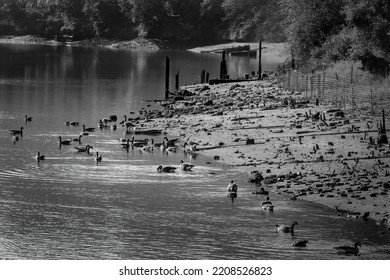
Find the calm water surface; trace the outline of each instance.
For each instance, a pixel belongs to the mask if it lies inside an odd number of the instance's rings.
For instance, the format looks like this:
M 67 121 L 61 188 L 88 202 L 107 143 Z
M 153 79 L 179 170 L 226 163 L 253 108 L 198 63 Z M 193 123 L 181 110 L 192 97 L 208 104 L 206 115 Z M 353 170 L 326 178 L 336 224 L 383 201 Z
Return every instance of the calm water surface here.
M 114 114 L 121 118 L 146 106 L 145 100 L 163 98 L 165 59 L 167 55 L 171 58 L 172 85 L 174 75 L 179 69 L 182 85 L 199 82 L 201 70 L 206 69 L 212 77 L 217 77 L 220 56 L 190 53 L 182 51 L 158 52 L 136 52 L 101 49 L 12 45 L 0 45 L 0 258 L 5 259 L 390 259 L 390 233 L 382 234 L 383 229 L 372 222 L 361 222 L 338 217 L 333 210 L 312 203 L 288 200 L 276 194 L 271 196 L 275 206 L 274 213 L 263 213 L 259 204 L 264 197 L 252 195 L 256 188 L 246 182 L 246 176 L 202 156 L 188 157 L 180 150 L 176 153 L 130 151 L 122 150 L 116 138 L 123 137 L 124 128 L 120 127 L 115 131 L 108 129 L 98 130 L 83 138 L 83 145 L 89 144 L 103 156 L 103 162 L 96 166 L 93 155 L 75 153 L 74 145 L 58 147 L 57 137 L 72 138 L 79 136 L 82 127 L 65 126 L 65 121 L 76 121 L 95 128 L 99 119 Z M 257 59 L 228 57 L 229 72 L 232 77 L 241 76 L 256 69 Z M 157 165 L 178 165 L 181 159 L 196 164 L 193 172 L 179 172 L 163 175 L 156 172 Z M 360 239 L 363 245 L 360 256 L 347 256 L 337 253 L 333 246 L 351 244 Z M 234 178 L 239 186 L 239 197 L 233 202 L 225 196 L 226 184 Z M 298 222 L 295 235 L 277 233 L 275 224 Z M 8 129 L 19 129 L 22 125 L 25 129 L 22 139 L 14 143 Z M 265 57 L 265 70 L 275 70 L 279 58 Z M 308 248 L 291 248 L 293 240 L 309 239 Z M 46 155 L 46 160 L 39 163 L 34 159 L 38 151 Z M 33 122 L 25 123 L 25 114 L 33 117 Z M 158 136 L 155 140 L 160 142 L 163 136 Z

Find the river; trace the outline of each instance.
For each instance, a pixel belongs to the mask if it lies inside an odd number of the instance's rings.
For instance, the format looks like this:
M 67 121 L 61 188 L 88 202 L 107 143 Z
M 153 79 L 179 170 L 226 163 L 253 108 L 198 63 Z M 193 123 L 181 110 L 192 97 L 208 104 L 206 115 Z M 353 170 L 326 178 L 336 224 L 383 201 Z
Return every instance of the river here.
M 372 221 L 364 222 L 337 216 L 333 210 L 310 202 L 288 200 L 280 195 L 272 194 L 275 212 L 262 212 L 260 204 L 264 197 L 251 194 L 257 188 L 246 181 L 246 175 L 203 156 L 188 156 L 180 149 L 175 153 L 162 152 L 159 148 L 151 152 L 122 149 L 117 139 L 126 136 L 124 127 L 98 129 L 98 120 L 113 115 L 118 116 L 118 123 L 126 116 L 135 117 L 141 109 L 153 109 L 156 105 L 144 101 L 164 98 L 165 57 L 170 56 L 171 88 L 174 83 L 174 76 L 179 70 L 181 86 L 199 82 L 202 69 L 208 71 L 211 77 L 219 77 L 220 55 L 202 54 L 183 51 L 135 51 L 59 46 L 35 46 L 6 44 L 0 47 L 0 258 L 24 260 L 43 259 L 103 260 L 108 259 L 352 259 L 390 259 L 390 235 Z M 255 58 L 227 56 L 229 77 L 242 76 L 256 70 L 258 62 Z M 97 130 L 82 138 L 82 145 L 92 145 L 91 154 L 76 152 L 77 142 L 59 147 L 58 135 L 63 139 L 78 138 L 82 123 Z M 169 174 L 161 174 L 156 171 L 158 165 L 169 165 L 179 167 L 180 159 L 196 165 L 192 172 L 177 171 Z M 348 256 L 337 252 L 333 247 L 353 243 L 360 240 L 362 247 L 358 256 Z M 233 178 L 239 186 L 238 197 L 233 201 L 226 197 L 226 185 Z M 275 224 L 298 222 L 294 235 L 278 233 Z M 280 61 L 271 57 L 264 57 L 263 70 L 274 71 Z M 293 248 L 290 243 L 300 239 L 309 239 L 308 247 Z M 9 130 L 22 128 L 23 136 L 17 141 L 13 140 Z M 94 160 L 97 150 L 104 159 L 97 165 Z M 45 155 L 45 160 L 36 162 L 37 151 Z M 79 121 L 80 126 L 68 126 L 65 122 Z M 156 142 L 161 141 L 164 135 L 154 137 Z M 25 115 L 32 117 L 32 121 L 25 122 Z M 145 134 L 135 138 L 151 138 Z

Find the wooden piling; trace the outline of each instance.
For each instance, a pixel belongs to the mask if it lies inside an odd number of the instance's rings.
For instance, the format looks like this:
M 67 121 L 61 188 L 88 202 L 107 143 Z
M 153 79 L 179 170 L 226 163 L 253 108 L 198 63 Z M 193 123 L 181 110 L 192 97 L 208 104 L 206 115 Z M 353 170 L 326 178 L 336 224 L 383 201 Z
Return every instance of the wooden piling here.
M 205 83 L 205 73 L 206 73 L 204 68 L 201 72 L 201 84 Z
M 175 88 L 177 92 L 179 89 L 179 70 L 178 70 L 175 77 Z
M 168 56 L 166 56 L 166 67 L 165 84 L 165 99 L 168 99 L 169 97 L 169 79 L 170 73 L 169 75 L 170 69 L 170 60 Z
M 222 60 L 220 64 L 220 79 L 225 79 L 227 75 L 227 68 L 225 56 L 225 51 L 223 51 L 222 54 Z
M 209 72 L 207 72 L 206 75 L 206 83 L 209 83 Z
M 388 141 L 386 133 L 385 118 L 385 111 L 383 108 L 382 115 L 382 126 L 380 138 L 380 143 L 383 144 L 388 144 Z
M 262 42 L 260 39 L 259 43 L 259 47 L 258 64 L 258 80 L 261 80 L 262 78 L 262 65 L 261 61 L 262 57 Z

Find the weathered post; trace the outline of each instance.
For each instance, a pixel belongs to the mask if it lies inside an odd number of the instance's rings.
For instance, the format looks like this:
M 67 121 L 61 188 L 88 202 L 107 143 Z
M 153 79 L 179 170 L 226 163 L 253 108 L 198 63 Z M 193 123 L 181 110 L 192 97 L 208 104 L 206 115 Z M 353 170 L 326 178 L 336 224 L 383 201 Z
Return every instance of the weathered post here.
M 353 109 L 355 104 L 354 91 L 353 75 L 353 65 L 351 65 L 351 73 L 350 77 L 351 89 L 351 104 Z
M 225 79 L 227 74 L 227 69 L 225 55 L 225 51 L 223 51 L 222 54 L 222 60 L 220 64 L 220 79 Z
M 259 53 L 258 58 L 259 56 L 258 61 L 258 80 L 261 80 L 262 78 L 262 65 L 261 61 L 262 57 L 262 42 L 260 39 L 259 44 Z
M 177 92 L 179 89 L 179 70 L 178 70 L 175 77 L 175 88 Z
M 383 144 L 388 144 L 388 141 L 386 133 L 385 118 L 385 112 L 383 108 L 382 115 L 383 120 L 382 122 L 382 126 L 380 138 L 380 143 Z
M 201 84 L 205 83 L 205 70 L 204 68 L 201 72 Z
M 209 72 L 207 72 L 206 75 L 206 83 L 209 83 Z
M 165 99 L 168 99 L 169 97 L 169 80 L 170 64 L 170 60 L 168 56 L 166 58 L 166 67 L 165 84 Z

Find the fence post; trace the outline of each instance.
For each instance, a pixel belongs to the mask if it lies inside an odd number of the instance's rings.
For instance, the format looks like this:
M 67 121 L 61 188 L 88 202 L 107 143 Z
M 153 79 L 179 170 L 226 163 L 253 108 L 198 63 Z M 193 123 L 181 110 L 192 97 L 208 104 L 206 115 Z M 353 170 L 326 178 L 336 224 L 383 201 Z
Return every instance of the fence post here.
M 288 90 L 290 90 L 291 80 L 290 82 L 291 74 L 290 72 L 292 71 L 289 69 L 287 71 L 287 77 L 288 81 L 287 82 L 287 86 Z
M 177 92 L 179 89 L 179 70 L 178 70 L 175 76 L 175 86 Z
M 374 112 L 373 96 L 373 89 L 372 82 L 372 78 L 371 76 L 370 83 L 370 100 L 371 110 L 371 114 L 375 113 Z
M 169 77 L 170 73 L 169 75 L 170 69 L 170 60 L 168 56 L 166 56 L 166 65 L 165 82 L 165 99 L 168 99 L 169 95 Z
M 350 79 L 351 87 L 351 101 L 352 109 L 353 109 L 355 104 L 354 89 L 353 73 L 353 65 L 351 65 L 351 75 Z

